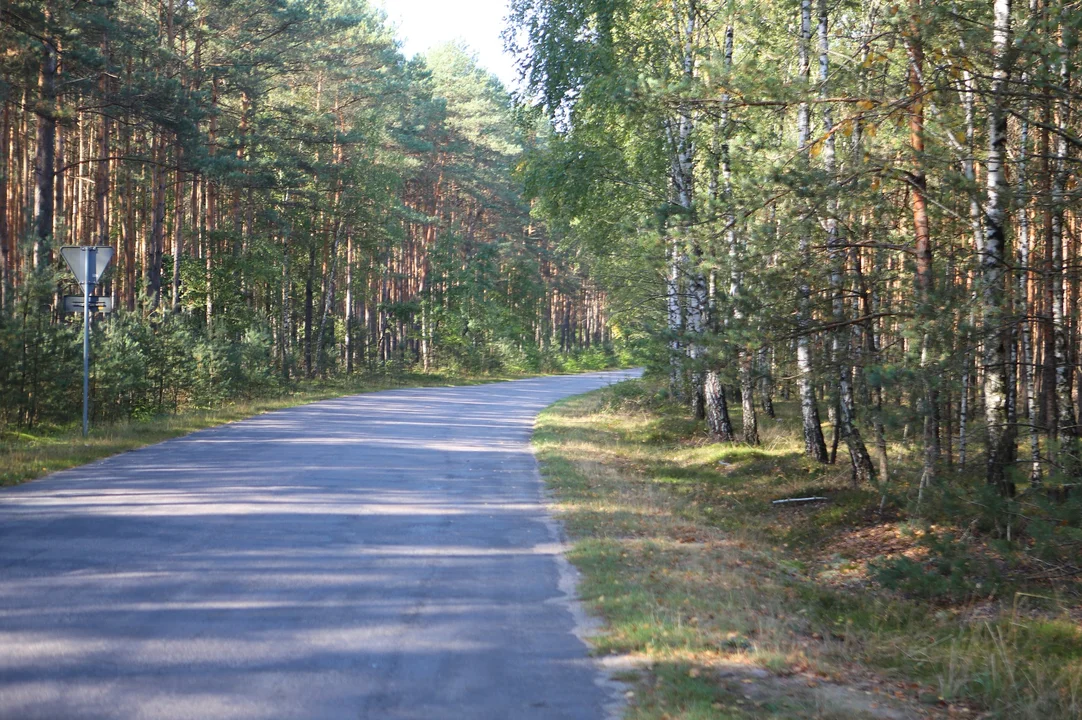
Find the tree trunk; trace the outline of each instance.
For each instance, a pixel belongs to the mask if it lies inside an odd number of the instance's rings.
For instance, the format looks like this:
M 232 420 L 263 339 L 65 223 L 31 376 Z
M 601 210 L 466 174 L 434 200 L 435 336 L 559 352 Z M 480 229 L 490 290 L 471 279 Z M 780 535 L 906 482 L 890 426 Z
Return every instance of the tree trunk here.
M 1007 474 L 1007 470 L 1015 455 L 1013 430 L 1008 421 L 1007 367 L 1009 359 L 1008 335 L 1006 324 L 1005 276 L 1008 269 L 1005 254 L 1005 226 L 1004 197 L 1006 188 L 1003 165 L 1007 139 L 1007 114 L 1003 105 L 1010 72 L 1011 18 L 1011 0 L 995 0 L 993 40 L 994 48 L 994 67 L 992 94 L 988 109 L 988 147 L 986 176 L 987 196 L 985 207 L 985 242 L 981 257 L 982 307 L 984 314 L 983 391 L 987 432 L 987 481 L 1005 495 L 1013 495 L 1015 489 Z
M 121 201 L 123 216 L 122 238 L 123 242 L 124 284 L 124 294 L 125 306 L 129 312 L 135 311 L 137 296 L 137 280 L 138 274 L 136 264 L 137 248 L 135 187 L 130 169 L 125 175 L 123 185 L 123 197 Z M 132 141 L 132 129 L 124 129 L 124 150 L 126 154 L 130 153 Z
M 730 264 L 730 281 L 729 294 L 733 312 L 733 321 L 738 333 L 742 332 L 746 319 L 743 303 L 743 278 L 744 246 L 737 231 L 737 217 L 732 189 L 732 168 L 730 146 L 728 136 L 731 131 L 727 92 L 722 97 L 720 160 L 724 228 Z M 741 434 L 743 442 L 752 445 L 759 445 L 759 440 L 753 366 L 753 354 L 745 345 L 738 350 L 738 359 L 742 406 L 742 427 Z M 725 30 L 723 57 L 726 79 L 731 72 L 734 44 L 734 28 L 730 24 Z
M 845 270 L 845 244 L 838 227 L 838 200 L 830 199 L 827 204 L 829 214 L 826 219 L 827 241 L 831 262 L 831 287 L 833 319 L 837 326 L 832 333 L 832 348 L 838 383 L 837 411 L 838 415 L 838 432 L 846 443 L 850 455 L 853 483 L 864 483 L 874 479 L 874 467 L 855 421 L 856 413 L 852 382 L 852 368 L 850 354 L 851 330 L 845 324 L 846 318 L 843 277 Z M 828 94 L 829 70 L 829 41 L 827 0 L 819 0 L 819 40 L 820 60 L 819 64 L 820 94 L 825 99 Z M 836 152 L 832 111 L 829 103 L 823 103 L 824 163 L 826 172 L 832 183 L 836 184 Z
M 809 335 L 811 323 L 811 289 L 806 274 L 801 273 L 797 313 L 797 363 L 805 452 L 819 462 L 827 463 L 829 458 L 823 433 L 814 387 L 814 376 Z M 810 83 L 811 0 L 801 0 L 801 28 L 799 48 L 800 74 L 806 89 Z M 810 109 L 807 102 L 801 102 L 798 112 L 798 145 L 806 159 L 810 138 Z M 799 242 L 799 250 L 805 269 L 811 266 L 811 241 L 806 227 L 802 227 Z
M 205 299 L 205 307 L 206 325 L 208 333 L 212 332 L 215 309 L 214 296 L 214 260 L 217 250 L 217 198 L 218 186 L 208 178 L 204 178 L 203 187 L 206 208 L 205 213 L 205 284 L 206 288 Z M 211 81 L 211 102 L 212 112 L 208 125 L 208 153 L 213 157 L 217 151 L 218 120 L 217 111 L 219 100 L 219 78 L 213 77 Z
M 964 88 L 962 95 L 963 105 L 965 109 L 966 135 L 966 144 L 969 154 L 963 161 L 963 172 L 967 181 L 971 185 L 969 204 L 970 231 L 973 239 L 973 249 L 979 256 L 983 251 L 984 239 L 974 160 L 976 152 L 975 139 L 975 86 L 972 72 L 967 69 L 963 71 Z M 960 470 L 964 470 L 967 464 L 968 444 L 969 398 L 972 364 L 972 356 L 968 351 L 964 357 L 961 381 L 962 389 L 959 404 L 959 440 L 958 465 Z
M 325 368 L 325 361 L 324 346 L 325 334 L 335 297 L 335 283 L 341 235 L 344 225 L 341 221 L 337 221 L 333 235 L 330 257 L 330 264 L 328 278 L 324 284 L 326 288 L 316 340 L 316 357 L 317 373 L 323 375 Z
M 776 419 L 776 415 L 773 404 L 773 393 L 772 364 L 770 358 L 773 352 L 772 348 L 769 352 L 766 347 L 759 349 L 759 387 L 761 407 L 766 415 L 772 419 Z
M 1078 429 L 1072 390 L 1071 334 L 1066 303 L 1068 275 L 1065 270 L 1065 195 L 1068 176 L 1068 140 L 1070 111 L 1069 90 L 1070 79 L 1069 52 L 1064 35 L 1068 31 L 1061 19 L 1058 42 L 1059 56 L 1059 81 L 1063 94 L 1056 104 L 1055 122 L 1056 130 L 1051 193 L 1051 216 L 1052 271 L 1050 279 L 1052 294 L 1052 317 L 1054 337 L 1055 392 L 1056 402 L 1056 434 L 1061 442 L 1061 464 L 1071 475 L 1079 466 L 1077 451 Z
M 34 168 L 35 182 L 34 200 L 36 231 L 33 259 L 33 269 L 42 268 L 48 259 L 49 245 L 53 231 L 55 192 L 55 159 L 57 100 L 56 80 L 58 69 L 58 54 L 55 42 L 51 37 L 46 37 L 43 42 L 39 76 L 40 104 L 36 111 L 37 117 L 37 143 Z M 50 31 L 52 13 L 47 3 L 45 12 L 46 33 Z
M 914 228 L 916 268 L 915 282 L 918 322 L 922 328 L 934 320 L 936 310 L 932 307 L 933 269 L 930 229 L 927 206 L 927 182 L 924 165 L 925 145 L 925 105 L 924 58 L 921 9 L 922 0 L 910 0 L 912 15 L 907 45 L 909 60 L 908 74 L 911 103 L 909 111 L 910 145 L 913 156 L 913 167 L 909 174 L 909 191 Z M 922 386 L 921 409 L 923 420 L 923 463 L 919 497 L 923 496 L 924 489 L 934 481 L 939 454 L 938 427 L 936 422 L 938 398 L 933 379 L 931 336 L 927 331 L 920 336 L 919 363 Z
M 292 311 L 291 245 L 292 241 L 292 228 L 290 227 L 283 238 L 283 255 L 281 285 L 281 312 L 279 349 L 280 355 L 280 367 L 283 379 L 287 381 L 290 379 L 291 367 L 291 349 L 292 329 L 291 325 Z
M 705 402 L 703 396 L 703 372 L 700 366 L 703 356 L 702 335 L 705 329 L 707 302 L 707 284 L 702 268 L 702 250 L 698 240 L 688 237 L 687 229 L 694 221 L 694 118 L 689 103 L 680 102 L 675 125 L 669 124 L 672 194 L 679 212 L 673 232 L 673 266 L 671 271 L 678 283 L 681 266 L 688 265 L 684 245 L 690 249 L 691 255 L 688 271 L 686 315 L 687 351 L 691 374 L 690 381 L 692 410 L 698 419 L 705 417 Z M 682 75 L 689 84 L 693 81 L 695 69 L 695 38 L 698 16 L 695 0 L 688 0 L 686 14 L 682 9 L 680 0 L 673 0 L 673 10 L 682 50 Z M 670 330 L 673 329 L 673 312 L 670 307 Z M 679 377 L 682 385 L 683 373 L 678 372 Z
M 705 373 L 704 387 L 706 414 L 706 418 L 709 430 L 713 436 L 723 441 L 730 442 L 734 439 L 734 433 L 729 414 L 724 388 L 716 371 L 710 370 Z
M 309 378 L 313 377 L 312 351 L 313 295 L 313 288 L 316 265 L 316 251 L 314 241 L 309 239 L 309 261 L 306 275 L 303 336 L 304 346 L 305 375 Z
M 1030 125 L 1028 118 L 1030 107 L 1027 99 L 1023 106 L 1019 143 L 1019 155 L 1017 164 L 1018 252 L 1018 262 L 1020 270 L 1018 277 L 1017 298 L 1020 323 L 1021 359 L 1019 363 L 1020 383 L 1027 422 L 1030 448 L 1030 483 L 1035 486 L 1041 483 L 1042 475 L 1036 389 L 1036 369 L 1033 358 L 1032 321 L 1033 311 L 1029 295 L 1029 280 L 1031 276 L 1031 228 L 1027 201 L 1028 183 L 1029 135 Z M 1024 73 L 1021 84 L 1027 85 L 1029 78 Z
M 111 122 L 108 114 L 101 114 L 97 152 L 98 156 L 94 185 L 95 236 L 93 244 L 101 246 L 109 245 L 109 223 L 108 202 L 110 190 L 110 136 Z M 104 71 L 99 78 L 99 90 L 103 97 L 108 97 L 108 74 Z M 109 58 L 109 43 L 106 35 L 101 47 L 102 54 L 107 65 Z
M 172 296 L 171 308 L 173 313 L 179 313 L 181 308 L 181 269 L 183 249 L 183 233 L 184 211 L 185 204 L 183 188 L 184 184 L 181 164 L 183 157 L 181 144 L 176 143 L 176 161 L 177 165 L 174 198 L 174 212 L 173 245 L 172 251 L 173 259 Z
M 164 246 L 166 187 L 164 164 L 164 145 L 160 136 L 156 135 L 153 142 L 152 154 L 154 161 L 152 172 L 152 223 L 147 266 L 147 288 L 150 312 L 159 308 L 161 298 L 162 262 Z
M 735 439 L 726 396 L 718 371 L 715 364 L 705 372 L 703 391 L 706 420 L 710 433 L 721 441 L 730 442 Z M 710 156 L 709 196 L 712 207 L 716 207 L 720 198 L 721 146 L 722 123 L 715 123 Z M 710 269 L 707 294 L 709 314 L 708 323 L 711 333 L 717 335 L 721 326 L 717 304 L 717 269 Z M 727 107 L 723 104 L 723 116 L 727 117 Z
M 345 322 L 344 345 L 346 372 L 351 375 L 354 370 L 354 360 L 353 356 L 354 350 L 353 336 L 354 328 L 354 307 L 355 303 L 353 290 L 354 280 L 353 272 L 354 268 L 354 254 L 353 233 L 349 232 L 347 239 L 345 314 Z
M 4 157 L 0 158 L 0 317 L 12 304 L 12 264 L 14 259 L 11 247 L 11 234 L 8 210 L 9 174 L 8 155 L 11 126 L 10 119 L 10 103 L 3 102 L 2 124 L 0 128 L 0 147 L 4 152 Z

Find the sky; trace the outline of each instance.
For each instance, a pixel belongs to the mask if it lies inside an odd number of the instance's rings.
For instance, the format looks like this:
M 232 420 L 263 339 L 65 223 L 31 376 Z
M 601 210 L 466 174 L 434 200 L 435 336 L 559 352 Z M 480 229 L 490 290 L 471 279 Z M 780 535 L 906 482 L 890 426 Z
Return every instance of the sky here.
M 508 88 L 514 88 L 517 75 L 512 58 L 503 51 L 502 33 L 508 9 L 508 0 L 377 0 L 376 4 L 383 7 L 389 19 L 398 29 L 397 35 L 403 43 L 403 53 L 409 57 L 450 41 L 463 40 L 476 55 L 480 63 L 500 78 Z

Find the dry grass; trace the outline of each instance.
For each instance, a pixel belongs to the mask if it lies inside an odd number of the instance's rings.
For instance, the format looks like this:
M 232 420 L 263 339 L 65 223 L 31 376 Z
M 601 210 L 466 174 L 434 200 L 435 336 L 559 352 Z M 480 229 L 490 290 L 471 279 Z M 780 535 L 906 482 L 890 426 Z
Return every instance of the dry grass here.
M 882 518 L 867 509 L 879 507 L 876 489 L 853 489 L 844 468 L 815 466 L 804 459 L 794 423 L 767 421 L 761 448 L 709 443 L 679 409 L 652 402 L 648 383 L 636 388 L 611 389 L 560 404 L 542 416 L 534 439 L 561 516 L 576 544 L 571 558 L 583 572 L 582 598 L 606 620 L 606 631 L 593 641 L 597 653 L 629 655 L 641 661 L 629 717 L 641 720 L 667 718 L 916 718 L 925 717 L 1082 718 L 1082 637 L 1065 600 L 1056 609 L 1031 612 L 1033 605 L 1049 602 L 1018 595 L 1021 604 L 983 603 L 984 612 L 972 615 L 973 604 L 955 607 L 934 606 L 882 590 L 869 578 L 868 563 L 882 557 L 922 552 L 898 514 Z M 828 495 L 828 504 L 782 509 L 770 506 L 771 498 Z

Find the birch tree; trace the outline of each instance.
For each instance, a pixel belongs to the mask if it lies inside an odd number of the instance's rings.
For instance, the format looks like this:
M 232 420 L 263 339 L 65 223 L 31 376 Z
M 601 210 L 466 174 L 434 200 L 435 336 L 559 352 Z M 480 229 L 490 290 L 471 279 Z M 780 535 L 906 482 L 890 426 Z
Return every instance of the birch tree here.
M 994 0 L 993 58 L 994 67 L 992 92 L 988 107 L 988 147 L 986 163 L 985 239 L 981 254 L 981 285 L 984 335 L 983 372 L 984 376 L 983 389 L 988 451 L 986 478 L 988 482 L 1007 494 L 1013 494 L 1014 487 L 1008 476 L 1008 468 L 1015 458 L 1015 438 L 1008 417 L 1008 367 L 1009 358 L 1005 278 L 1008 267 L 1005 204 L 1006 184 L 1004 166 L 1007 137 L 1007 118 L 1006 93 L 1011 71 L 1011 41 L 1012 35 L 1011 0 Z
M 829 460 L 823 435 L 815 391 L 810 336 L 810 307 L 811 289 L 806 276 L 800 279 L 797 315 L 797 363 L 805 453 L 824 464 Z M 801 0 L 801 14 L 798 50 L 799 75 L 806 92 L 810 87 L 810 66 L 812 31 L 812 0 Z M 797 145 L 800 152 L 807 154 L 811 137 L 811 116 L 809 103 L 805 101 L 800 103 L 797 113 Z M 806 267 L 811 265 L 811 240 L 806 228 L 802 228 L 799 243 L 799 251 Z

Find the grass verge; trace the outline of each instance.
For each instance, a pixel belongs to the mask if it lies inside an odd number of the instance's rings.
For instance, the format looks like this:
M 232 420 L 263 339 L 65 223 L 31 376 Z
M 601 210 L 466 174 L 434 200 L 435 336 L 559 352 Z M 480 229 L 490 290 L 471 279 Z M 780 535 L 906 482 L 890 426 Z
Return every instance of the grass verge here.
M 625 384 L 560 403 L 540 416 L 534 442 L 560 516 L 575 544 L 570 557 L 582 572 L 581 598 L 605 620 L 605 631 L 593 641 L 596 653 L 627 655 L 637 664 L 627 717 L 637 720 L 720 718 L 882 718 L 977 717 L 1027 720 L 1082 717 L 1082 637 L 1077 620 L 1077 599 L 1053 589 L 1017 587 L 1004 597 L 967 597 L 964 602 L 930 602 L 879 586 L 870 570 L 886 553 L 913 551 L 908 522 L 899 514 L 880 516 L 875 488 L 853 489 L 844 466 L 818 466 L 804 459 L 794 409 L 781 406 L 781 421 L 768 421 L 759 447 L 709 442 L 682 409 L 662 403 L 649 382 Z M 826 495 L 829 503 L 776 508 L 771 499 Z
M 89 437 L 84 439 L 79 426 L 40 428 L 33 431 L 12 430 L 0 434 L 0 486 L 16 485 L 56 471 L 78 466 L 117 454 L 211 427 L 243 419 L 267 412 L 343 396 L 403 387 L 422 387 L 475 384 L 520 378 L 528 375 L 486 375 L 482 376 L 400 373 L 360 375 L 323 381 L 304 381 L 291 391 L 275 396 L 236 402 L 214 409 L 186 410 L 174 415 L 165 415 L 119 423 L 92 425 Z

